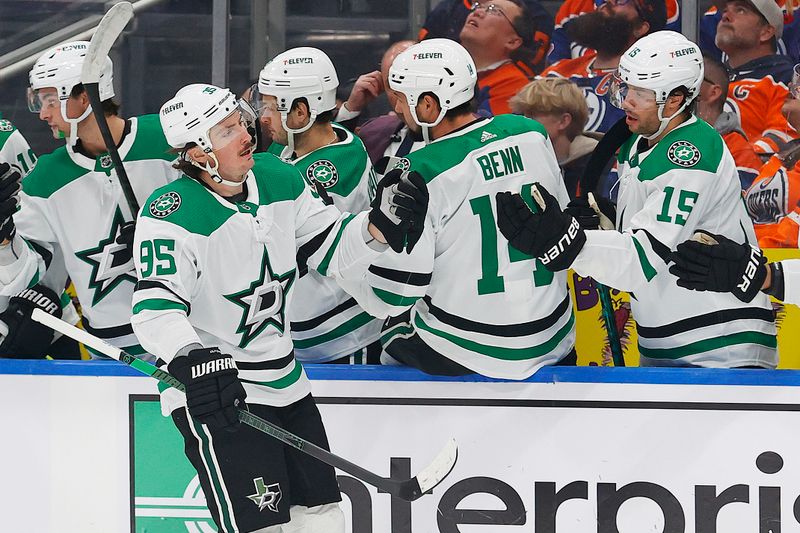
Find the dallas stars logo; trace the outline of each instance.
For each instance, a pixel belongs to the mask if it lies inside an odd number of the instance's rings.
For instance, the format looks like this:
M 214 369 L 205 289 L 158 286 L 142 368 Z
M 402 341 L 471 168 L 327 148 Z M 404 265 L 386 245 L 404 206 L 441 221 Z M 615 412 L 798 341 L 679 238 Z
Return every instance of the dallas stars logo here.
M 238 347 L 244 348 L 268 326 L 271 325 L 283 334 L 285 328 L 285 297 L 294 281 L 295 269 L 282 274 L 275 274 L 272 269 L 266 248 L 263 253 L 259 279 L 252 282 L 248 289 L 228 295 L 223 296 L 244 310 L 236 334 L 243 334 Z
M 324 188 L 329 188 L 335 185 L 338 181 L 338 172 L 332 162 L 328 160 L 318 160 L 308 167 L 307 172 L 307 178 L 312 182 L 310 183 L 319 182 Z
M 700 152 L 695 145 L 687 141 L 676 141 L 668 148 L 668 159 L 675 164 L 685 167 L 690 167 L 696 165 L 699 161 L 701 157 Z
M 109 236 L 101 240 L 96 247 L 76 252 L 77 257 L 90 265 L 92 269 L 89 280 L 89 287 L 94 290 L 92 305 L 96 305 L 118 285 L 124 281 L 135 283 L 136 279 L 133 274 L 134 266 L 131 250 L 123 244 L 116 243 L 116 239 L 120 234 L 120 229 L 126 223 L 118 206 L 114 216 Z
M 279 483 L 265 485 L 263 477 L 253 479 L 256 493 L 248 496 L 258 507 L 260 512 L 266 508 L 275 513 L 279 512 L 278 505 L 282 496 L 282 492 Z

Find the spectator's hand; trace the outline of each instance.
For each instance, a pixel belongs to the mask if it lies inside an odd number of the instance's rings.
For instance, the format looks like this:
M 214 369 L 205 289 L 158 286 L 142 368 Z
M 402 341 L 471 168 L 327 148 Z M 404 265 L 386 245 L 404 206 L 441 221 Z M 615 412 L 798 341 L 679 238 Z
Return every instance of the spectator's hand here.
M 362 75 L 357 79 L 345 104 L 348 110 L 354 112 L 361 112 L 371 102 L 382 93 L 385 89 L 381 72 L 377 70 L 372 72 Z

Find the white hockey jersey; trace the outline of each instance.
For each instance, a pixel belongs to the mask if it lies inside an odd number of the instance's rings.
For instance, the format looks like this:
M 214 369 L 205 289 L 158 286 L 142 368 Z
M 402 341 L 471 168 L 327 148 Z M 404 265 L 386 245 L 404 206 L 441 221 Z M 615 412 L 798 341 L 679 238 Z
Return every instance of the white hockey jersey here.
M 572 266 L 576 272 L 618 289 L 631 292 L 631 309 L 636 321 L 642 365 L 696 365 L 710 367 L 759 366 L 773 368 L 777 365 L 776 331 L 771 304 L 767 296 L 761 293 L 748 305 L 728 293 L 698 292 L 678 287 L 674 276 L 668 272 L 669 255 L 679 243 L 689 239 L 700 229 L 725 236 L 737 242 L 756 244 L 754 229 L 743 202 L 735 162 L 719 134 L 705 122 L 693 117 L 668 134 L 653 147 L 649 147 L 635 135 L 619 151 L 620 185 L 617 209 L 617 231 L 588 231 L 586 243 Z
M 441 354 L 478 373 L 495 378 L 525 379 L 544 365 L 555 363 L 569 353 L 575 343 L 575 319 L 564 272 L 552 274 L 535 259 L 514 249 L 497 229 L 495 193 L 502 191 L 520 191 L 530 201 L 530 186 L 535 181 L 541 182 L 564 206 L 569 200 L 552 147 L 543 126 L 535 121 L 513 114 L 479 120 L 440 138 L 400 160 L 399 166 L 419 172 L 427 182 L 430 198 L 425 229 L 412 254 L 387 252 L 370 267 L 367 278 L 373 290 L 369 298 L 364 300 L 365 309 L 378 316 L 397 316 L 410 307 L 412 330 L 401 324 L 384 332 L 382 339 L 385 346 L 395 335 L 411 335 L 416 332 L 424 342 Z
M 124 247 L 115 243 L 121 227 L 126 221 L 133 220 L 109 156 L 105 153 L 94 160 L 65 146 L 39 158 L 35 168 L 24 180 L 20 200 L 21 208 L 14 218 L 18 231 L 12 245 L 20 257 L 13 263 L 0 267 L 0 294 L 10 296 L 41 280 L 59 294 L 68 275 L 73 282 L 82 308 L 84 326 L 89 332 L 134 355 L 144 354 L 130 327 L 130 304 L 136 279 L 132 260 L 121 261 L 118 254 Z M 141 203 L 155 189 L 172 181 L 181 174 L 170 166 L 175 155 L 170 154 L 156 114 L 130 119 L 130 130 L 124 137 L 118 149 L 136 196 Z
M 191 178 L 184 177 L 155 192 L 143 207 L 136 230 L 135 259 L 139 280 L 133 300 L 132 325 L 143 346 L 168 363 L 181 348 L 193 343 L 218 348 L 234 357 L 250 402 L 283 407 L 309 394 L 310 386 L 301 364 L 294 359 L 288 314 L 298 270 L 310 267 L 325 275 L 347 279 L 363 279 L 368 265 L 379 253 L 366 244 L 367 213 L 345 214 L 313 197 L 295 168 L 270 154 L 256 154 L 254 168 L 246 177 L 247 200 L 233 204 Z M 163 396 L 167 411 L 180 406 Z
M 6 162 L 17 166 L 21 171 L 24 178 L 34 167 L 37 159 L 33 151 L 26 140 L 10 121 L 0 118 L 0 162 Z
M 371 316 L 360 307 L 354 298 L 341 287 L 337 281 L 310 270 L 306 273 L 301 272 L 295 287 L 295 294 L 289 311 L 296 358 L 303 362 L 326 362 L 350 355 L 380 338 L 382 321 Z M 377 188 L 376 177 L 364 146 L 360 139 L 344 128 L 333 124 L 339 142 L 324 146 L 310 153 L 289 161 L 297 167 L 314 196 L 321 197 L 326 204 L 332 204 L 341 211 L 355 213 L 367 210 Z

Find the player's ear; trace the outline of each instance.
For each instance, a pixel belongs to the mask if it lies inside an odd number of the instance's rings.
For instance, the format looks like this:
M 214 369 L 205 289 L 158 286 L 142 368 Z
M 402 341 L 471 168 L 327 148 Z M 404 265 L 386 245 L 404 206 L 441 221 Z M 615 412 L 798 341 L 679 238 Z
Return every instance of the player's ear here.
M 205 166 L 208 160 L 208 156 L 199 146 L 195 146 L 186 151 L 186 158 L 192 163 L 201 166 L 201 168 Z

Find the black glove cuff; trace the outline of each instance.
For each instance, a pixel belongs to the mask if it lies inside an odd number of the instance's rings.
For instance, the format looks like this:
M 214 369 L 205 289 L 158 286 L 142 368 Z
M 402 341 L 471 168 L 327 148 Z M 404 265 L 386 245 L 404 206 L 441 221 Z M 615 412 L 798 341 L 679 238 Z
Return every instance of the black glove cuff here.
M 785 300 L 784 299 L 785 286 L 784 281 L 784 273 L 782 265 L 780 262 L 776 262 L 765 265 L 771 271 L 771 279 L 770 286 L 762 291 L 773 297 L 781 301 Z

